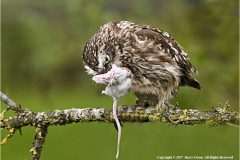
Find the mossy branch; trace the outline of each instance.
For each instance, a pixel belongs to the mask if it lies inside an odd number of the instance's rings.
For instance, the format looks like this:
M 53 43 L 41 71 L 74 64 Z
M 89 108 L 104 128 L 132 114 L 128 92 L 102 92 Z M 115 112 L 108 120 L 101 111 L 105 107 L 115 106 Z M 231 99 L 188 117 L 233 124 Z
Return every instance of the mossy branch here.
M 114 121 L 112 114 L 112 110 L 101 108 L 75 108 L 62 110 L 58 110 L 42 112 L 33 112 L 25 108 L 21 108 L 21 105 L 17 104 L 0 91 L 1 102 L 2 100 L 8 107 L 0 114 L 1 126 L 1 130 L 7 129 L 9 132 L 6 137 L 2 140 L 1 145 L 5 144 L 9 138 L 11 138 L 18 129 L 21 131 L 21 128 L 25 126 L 33 126 L 36 128 L 36 132 L 34 141 L 30 150 L 31 154 L 31 160 L 40 159 L 42 148 L 47 134 L 47 130 L 49 126 L 54 125 L 65 125 L 73 123 L 84 122 L 100 122 L 113 123 Z M 194 109 L 180 109 L 177 104 L 176 106 L 168 105 L 167 109 L 162 112 L 157 112 L 153 109 L 148 108 L 144 109 L 140 108 L 135 105 L 129 106 L 120 106 L 118 112 L 118 118 L 123 122 L 135 122 L 139 123 L 148 122 L 155 122 L 160 121 L 165 122 L 176 125 L 180 124 L 185 125 L 204 124 L 210 126 L 216 126 L 225 124 L 239 127 L 239 113 L 235 111 L 226 111 L 229 106 L 227 102 L 223 108 L 220 104 L 217 108 L 212 106 L 212 110 L 206 111 L 202 111 Z M 15 111 L 15 116 L 4 118 L 4 113 L 10 110 Z

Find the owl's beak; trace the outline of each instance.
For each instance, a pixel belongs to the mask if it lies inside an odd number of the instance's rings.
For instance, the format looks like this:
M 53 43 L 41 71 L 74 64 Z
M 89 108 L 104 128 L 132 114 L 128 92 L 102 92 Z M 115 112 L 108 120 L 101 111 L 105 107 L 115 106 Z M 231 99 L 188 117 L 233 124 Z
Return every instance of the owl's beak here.
M 99 68 L 99 72 L 97 73 L 101 74 L 104 74 L 111 70 L 112 66 L 107 66 L 103 68 Z
M 103 74 L 108 72 L 107 71 L 106 68 L 101 68 L 103 69 L 99 69 L 99 74 Z

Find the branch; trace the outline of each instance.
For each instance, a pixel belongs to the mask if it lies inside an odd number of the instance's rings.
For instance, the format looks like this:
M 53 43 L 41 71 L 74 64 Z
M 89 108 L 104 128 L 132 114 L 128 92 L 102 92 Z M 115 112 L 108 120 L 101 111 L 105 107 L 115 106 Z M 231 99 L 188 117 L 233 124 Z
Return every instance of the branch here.
M 5 144 L 9 138 L 13 136 L 16 130 L 20 129 L 25 126 L 34 126 L 36 130 L 35 138 L 31 150 L 31 159 L 40 159 L 42 148 L 47 134 L 47 130 L 49 126 L 56 125 L 65 125 L 73 123 L 86 122 L 97 122 L 113 123 L 114 119 L 112 114 L 112 110 L 101 108 L 75 108 L 62 110 L 58 110 L 42 112 L 33 112 L 25 108 L 21 108 L 21 106 L 17 104 L 0 91 L 0 96 L 1 100 L 8 106 L 0 115 L 1 124 L 1 130 L 8 130 L 9 132 L 6 137 L 2 140 L 1 145 Z M 212 110 L 208 111 L 203 111 L 191 109 L 180 109 L 178 104 L 174 106 L 168 104 L 168 108 L 162 112 L 157 112 L 153 109 L 145 108 L 147 109 L 140 108 L 135 105 L 127 106 L 120 106 L 118 110 L 118 117 L 121 122 L 136 122 L 140 123 L 151 122 L 158 122 L 156 121 L 166 122 L 170 124 L 178 125 L 180 124 L 185 125 L 204 124 L 208 126 L 216 126 L 225 124 L 238 127 L 239 123 L 239 113 L 235 111 L 226 111 L 229 106 L 227 103 L 222 108 L 220 104 L 217 108 L 212 106 Z M 10 110 L 15 111 L 15 116 L 4 118 L 4 113 Z

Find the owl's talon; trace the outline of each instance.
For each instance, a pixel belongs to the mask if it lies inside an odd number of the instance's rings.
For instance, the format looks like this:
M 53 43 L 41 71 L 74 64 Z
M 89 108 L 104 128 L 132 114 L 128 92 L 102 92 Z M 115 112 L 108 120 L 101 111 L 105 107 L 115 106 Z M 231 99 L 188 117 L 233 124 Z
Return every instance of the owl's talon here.
M 170 104 L 168 101 L 164 101 L 166 102 L 164 103 L 166 107 L 166 109 L 173 109 L 177 108 L 178 104 L 179 106 L 178 102 L 174 105 Z

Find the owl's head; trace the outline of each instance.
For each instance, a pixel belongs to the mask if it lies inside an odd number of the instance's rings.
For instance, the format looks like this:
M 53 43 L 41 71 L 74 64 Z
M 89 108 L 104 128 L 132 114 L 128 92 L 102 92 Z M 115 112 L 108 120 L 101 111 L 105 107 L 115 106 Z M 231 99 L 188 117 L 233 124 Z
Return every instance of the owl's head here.
M 89 39 L 84 48 L 83 54 L 83 58 L 84 66 L 87 70 L 88 73 L 93 75 L 102 74 L 108 72 L 111 68 L 113 63 L 117 66 L 121 66 L 120 57 L 121 53 L 120 44 L 118 39 L 116 36 L 117 31 L 113 23 L 108 23 L 101 27 L 99 31 L 95 33 L 93 37 Z

